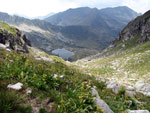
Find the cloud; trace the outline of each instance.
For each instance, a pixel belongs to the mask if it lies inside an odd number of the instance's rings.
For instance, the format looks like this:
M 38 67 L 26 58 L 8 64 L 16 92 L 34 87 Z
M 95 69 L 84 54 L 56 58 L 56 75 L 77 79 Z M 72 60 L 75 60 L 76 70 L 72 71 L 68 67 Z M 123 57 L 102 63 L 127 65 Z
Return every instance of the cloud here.
M 99 8 L 112 7 L 119 6 L 122 2 L 121 1 L 123 0 L 61 0 L 59 1 L 67 2 L 71 2 L 77 4 L 77 5 L 82 7 L 83 6 L 95 7 Z
M 110 7 L 123 6 L 127 6 L 134 10 L 138 12 L 143 13 L 149 10 L 150 10 L 150 0 L 61 0 L 64 2 L 71 2 L 77 4 L 79 6 L 87 6 L 92 7 L 103 8 Z
M 41 16 L 45 15 L 52 12 L 58 12 L 66 10 L 69 8 L 83 7 L 85 6 L 92 7 L 90 8 L 96 7 L 100 9 L 103 8 L 110 7 L 123 6 L 127 6 L 138 12 L 142 12 L 143 13 L 148 10 L 150 9 L 150 0 L 0 0 L 1 5 L 0 10 L 0 11 L 9 13 L 10 14 L 20 14 L 25 15 L 30 17 Z
M 59 0 L 0 0 L 1 5 L 0 7 L 0 11 L 9 13 L 10 14 L 22 14 L 27 16 L 32 17 L 38 16 L 45 15 L 52 12 L 57 12 L 65 10 L 69 8 L 70 7 L 74 8 L 77 7 L 74 3 L 70 2 L 62 2 Z
M 125 5 L 129 7 L 138 12 L 144 13 L 145 12 L 149 10 L 150 10 L 150 0 L 124 0 L 122 4 L 123 5 Z

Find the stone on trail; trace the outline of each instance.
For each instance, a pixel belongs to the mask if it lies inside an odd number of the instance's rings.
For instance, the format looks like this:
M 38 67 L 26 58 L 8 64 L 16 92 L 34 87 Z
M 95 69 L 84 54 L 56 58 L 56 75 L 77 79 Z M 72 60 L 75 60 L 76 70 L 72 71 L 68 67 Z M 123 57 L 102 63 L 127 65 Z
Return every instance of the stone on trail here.
M 20 90 L 21 90 L 23 85 L 23 84 L 19 82 L 15 84 L 14 85 L 10 84 L 6 87 L 9 89 Z

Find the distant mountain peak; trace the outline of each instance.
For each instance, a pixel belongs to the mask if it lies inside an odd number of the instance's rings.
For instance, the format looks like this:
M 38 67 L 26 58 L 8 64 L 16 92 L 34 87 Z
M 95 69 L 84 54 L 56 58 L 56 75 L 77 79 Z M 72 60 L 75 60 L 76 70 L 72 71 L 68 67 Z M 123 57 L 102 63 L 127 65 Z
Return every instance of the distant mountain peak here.
M 138 16 L 138 13 L 137 13 L 131 9 L 125 6 L 118 6 L 120 7 L 108 8 L 100 9 L 100 10 L 96 8 L 83 7 L 75 8 L 72 9 L 72 8 L 60 13 L 58 13 L 45 19 L 47 21 L 55 25 L 67 26 L 72 25 L 83 25 L 87 26 L 92 25 L 95 20 L 95 18 L 100 19 L 104 18 L 106 19 L 114 17 L 120 17 L 125 20 L 120 20 L 124 22 L 126 19 L 127 17 L 127 21 L 125 23 L 128 21 L 130 21 L 137 16 Z M 118 18 L 114 18 L 114 21 L 117 21 Z M 108 17 L 103 17 L 106 16 Z M 100 23 L 100 20 L 99 21 Z
M 108 47 L 117 35 L 126 24 L 130 21 L 136 17 L 137 17 L 137 13 L 133 11 L 126 11 L 118 10 L 114 8 L 110 11 L 105 9 L 103 11 L 96 8 L 82 7 L 78 8 L 70 9 L 66 11 L 58 13 L 49 18 L 53 20 L 52 24 L 43 20 L 40 20 L 36 19 L 32 20 L 16 16 L 11 16 L 7 14 L 1 13 L 0 14 L 0 21 L 3 21 L 11 24 L 17 27 L 22 29 L 29 38 L 34 46 L 45 51 L 46 52 L 51 54 L 51 51 L 58 48 L 65 48 L 70 51 L 70 50 L 75 53 L 75 56 L 70 60 L 75 60 L 91 55 L 95 54 L 107 47 Z

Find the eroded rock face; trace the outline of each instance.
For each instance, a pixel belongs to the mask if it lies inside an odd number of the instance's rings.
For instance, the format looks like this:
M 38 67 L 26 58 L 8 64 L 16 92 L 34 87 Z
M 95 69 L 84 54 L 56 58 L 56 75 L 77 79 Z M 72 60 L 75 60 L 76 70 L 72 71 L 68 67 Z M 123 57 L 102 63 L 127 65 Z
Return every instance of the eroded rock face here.
M 139 36 L 138 40 L 137 38 L 137 43 L 140 43 L 145 42 L 149 40 L 150 42 L 150 11 L 147 12 L 143 15 L 138 17 L 134 20 L 132 21 L 123 29 L 115 40 L 114 43 L 115 45 L 115 42 L 122 40 L 123 41 L 129 40 L 136 37 L 138 34 Z
M 6 48 L 10 48 L 8 49 L 14 50 L 18 52 L 28 53 L 29 51 L 28 52 L 28 47 L 26 46 L 31 46 L 31 43 L 30 42 L 24 34 L 16 28 L 10 27 L 11 28 L 14 30 L 14 34 L 13 34 L 8 31 L 2 28 L 4 27 L 0 26 L 0 43 L 6 46 Z

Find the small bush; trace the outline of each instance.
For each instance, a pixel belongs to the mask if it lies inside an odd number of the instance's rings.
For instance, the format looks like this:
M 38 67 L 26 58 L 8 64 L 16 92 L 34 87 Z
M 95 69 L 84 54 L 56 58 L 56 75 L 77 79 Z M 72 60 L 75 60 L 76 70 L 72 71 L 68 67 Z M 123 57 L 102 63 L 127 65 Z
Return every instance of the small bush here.
M 119 89 L 119 95 L 124 96 L 126 91 L 125 92 L 125 88 L 123 87 Z
M 98 87 L 99 88 L 102 90 L 103 89 L 106 87 L 106 83 L 104 82 L 99 82 Z
M 39 113 L 49 113 L 43 108 L 42 107 L 39 111 Z

